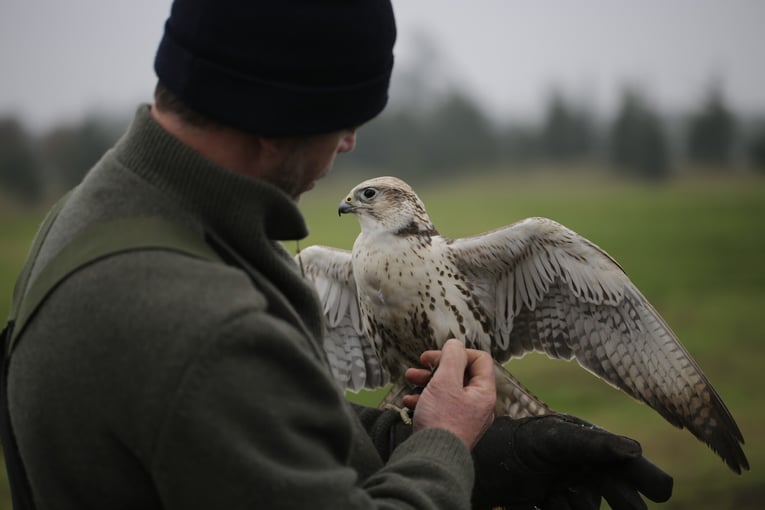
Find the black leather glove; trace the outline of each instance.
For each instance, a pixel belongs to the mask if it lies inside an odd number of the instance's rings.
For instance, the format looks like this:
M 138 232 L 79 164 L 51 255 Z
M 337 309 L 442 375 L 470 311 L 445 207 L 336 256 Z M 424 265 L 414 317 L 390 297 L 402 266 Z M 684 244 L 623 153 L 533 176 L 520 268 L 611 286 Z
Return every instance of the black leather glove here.
M 528 509 L 533 508 L 583 510 L 598 509 L 604 497 L 613 510 L 635 510 L 647 508 L 640 494 L 656 502 L 664 502 L 671 497 L 673 478 L 643 457 L 639 443 L 626 437 L 615 435 L 577 418 L 567 415 L 554 414 L 515 420 L 508 417 L 498 417 L 473 450 L 476 473 L 476 481 L 473 494 L 473 509 L 481 509 L 502 506 L 508 509 Z

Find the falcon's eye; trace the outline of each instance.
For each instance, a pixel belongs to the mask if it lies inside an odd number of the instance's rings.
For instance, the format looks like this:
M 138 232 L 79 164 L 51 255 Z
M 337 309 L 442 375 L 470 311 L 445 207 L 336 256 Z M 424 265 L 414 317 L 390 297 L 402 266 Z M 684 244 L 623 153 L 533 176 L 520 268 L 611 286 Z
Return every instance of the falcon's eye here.
M 374 197 L 377 193 L 377 191 L 373 188 L 366 188 L 363 192 L 363 196 L 368 199 L 370 199 Z

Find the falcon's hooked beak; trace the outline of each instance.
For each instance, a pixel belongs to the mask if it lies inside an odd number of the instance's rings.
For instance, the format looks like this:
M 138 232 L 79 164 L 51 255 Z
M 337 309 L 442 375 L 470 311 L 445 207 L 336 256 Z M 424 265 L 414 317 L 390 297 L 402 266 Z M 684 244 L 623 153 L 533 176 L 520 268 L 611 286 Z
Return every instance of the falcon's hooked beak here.
M 351 204 L 350 199 L 350 197 L 340 203 L 338 209 L 338 213 L 339 217 L 342 214 L 349 213 L 353 213 L 355 209 L 355 207 Z

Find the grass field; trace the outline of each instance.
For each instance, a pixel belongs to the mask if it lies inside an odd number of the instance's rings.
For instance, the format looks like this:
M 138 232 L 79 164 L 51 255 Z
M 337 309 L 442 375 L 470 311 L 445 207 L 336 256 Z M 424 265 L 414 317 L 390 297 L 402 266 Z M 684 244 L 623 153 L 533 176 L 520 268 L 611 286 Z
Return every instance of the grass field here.
M 510 370 L 553 408 L 579 416 L 640 441 L 647 456 L 675 477 L 674 497 L 667 503 L 649 508 L 684 509 L 761 509 L 765 491 L 765 418 L 760 377 L 765 364 L 765 179 L 755 177 L 678 179 L 661 186 L 627 184 L 592 174 L 561 175 L 541 173 L 530 176 L 478 176 L 418 190 L 441 234 L 451 237 L 469 236 L 531 216 L 546 216 L 561 222 L 601 246 L 622 264 L 627 273 L 672 327 L 715 386 L 736 419 L 747 441 L 744 448 L 753 470 L 740 476 L 734 474 L 709 450 L 689 434 L 665 423 L 657 414 L 596 379 L 576 365 L 533 355 L 510 362 Z M 300 204 L 309 221 L 311 236 L 299 245 L 324 244 L 350 249 L 359 228 L 353 216 L 338 218 L 335 207 L 356 181 L 333 176 L 325 181 Z M 0 316 L 5 317 L 14 280 L 42 212 L 21 210 L 0 205 Z M 0 487 L 0 508 L 10 508 L 5 485 Z M 380 393 L 350 397 L 373 403 Z

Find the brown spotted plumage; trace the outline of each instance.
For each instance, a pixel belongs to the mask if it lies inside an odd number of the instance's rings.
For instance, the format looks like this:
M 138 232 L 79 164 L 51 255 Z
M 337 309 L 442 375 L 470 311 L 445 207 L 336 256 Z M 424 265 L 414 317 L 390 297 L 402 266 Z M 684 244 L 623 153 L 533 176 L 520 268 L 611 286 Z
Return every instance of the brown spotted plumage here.
M 531 351 L 546 353 L 549 357 L 576 361 L 587 370 L 656 410 L 673 425 L 686 428 L 720 455 L 736 473 L 749 466 L 741 447 L 744 441 L 735 421 L 713 387 L 671 330 L 611 257 L 591 242 L 552 220 L 534 217 L 472 238 L 452 240 L 440 236 L 428 217 L 424 205 L 409 185 L 394 177 L 381 177 L 358 184 L 340 204 L 339 212 L 356 214 L 362 228 L 351 252 L 318 246 L 308 247 L 297 256 L 306 276 L 314 282 L 323 304 L 327 323 L 325 346 L 336 378 L 348 389 L 375 388 L 390 382 L 394 385 L 384 402 L 397 404 L 408 391 L 403 376 L 405 368 L 417 365 L 423 350 L 439 348 L 449 337 L 460 338 L 470 347 L 493 353 L 498 394 L 497 413 L 518 417 L 548 413 L 551 409 L 523 387 L 501 364 Z

